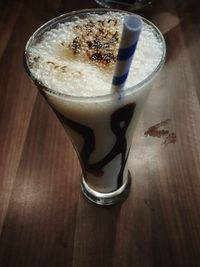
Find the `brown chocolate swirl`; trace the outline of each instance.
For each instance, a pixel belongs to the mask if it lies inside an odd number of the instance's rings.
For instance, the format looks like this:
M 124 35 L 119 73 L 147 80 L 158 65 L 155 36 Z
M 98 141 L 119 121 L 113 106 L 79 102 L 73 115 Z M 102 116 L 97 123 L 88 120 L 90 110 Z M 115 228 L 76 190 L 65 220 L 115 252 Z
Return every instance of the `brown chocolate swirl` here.
M 89 164 L 89 160 L 91 155 L 95 148 L 95 135 L 92 129 L 84 125 L 67 118 L 61 114 L 55 111 L 60 120 L 63 122 L 63 125 L 69 127 L 79 134 L 83 137 L 84 143 L 82 150 L 79 154 L 84 173 L 85 178 L 87 181 L 87 172 L 91 173 L 95 176 L 100 178 L 104 174 L 103 168 L 113 160 L 117 155 L 121 154 L 121 162 L 120 169 L 117 176 L 116 183 L 116 189 L 121 187 L 123 183 L 123 175 L 129 153 L 131 147 L 127 147 L 126 134 L 128 128 L 131 122 L 134 113 L 135 107 L 135 103 L 130 103 L 120 108 L 114 112 L 111 116 L 110 126 L 112 131 L 116 137 L 116 141 L 114 145 L 107 155 L 105 155 L 102 159 L 95 163 Z

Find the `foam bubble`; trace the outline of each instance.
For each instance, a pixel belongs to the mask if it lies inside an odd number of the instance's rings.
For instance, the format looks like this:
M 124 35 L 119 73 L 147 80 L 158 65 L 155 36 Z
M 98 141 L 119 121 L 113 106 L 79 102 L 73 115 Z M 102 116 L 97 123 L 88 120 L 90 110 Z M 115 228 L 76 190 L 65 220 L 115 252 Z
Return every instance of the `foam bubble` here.
M 111 13 L 103 15 L 92 15 L 85 19 L 77 19 L 76 21 L 59 24 L 58 28 L 45 32 L 41 42 L 30 47 L 28 52 L 30 69 L 34 77 L 46 86 L 61 93 L 79 96 L 94 96 L 108 94 L 111 92 L 111 83 L 122 29 L 123 19 L 122 13 Z M 134 57 L 134 58 L 125 87 L 125 89 L 131 87 L 147 77 L 158 65 L 162 56 L 162 43 L 156 35 L 155 30 L 149 25 L 143 22 L 143 27 Z

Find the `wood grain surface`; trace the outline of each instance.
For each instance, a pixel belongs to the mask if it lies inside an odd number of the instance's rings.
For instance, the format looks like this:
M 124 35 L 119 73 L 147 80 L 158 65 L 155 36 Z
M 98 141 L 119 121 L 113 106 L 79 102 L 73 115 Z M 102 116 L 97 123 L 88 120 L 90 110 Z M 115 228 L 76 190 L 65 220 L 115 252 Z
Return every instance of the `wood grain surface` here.
M 160 267 L 165 266 L 196 267 L 200 266 L 200 101 L 200 2 L 196 0 L 154 0 L 153 5 L 137 12 L 154 22 L 163 33 L 167 44 L 167 61 L 153 88 L 140 118 L 133 140 L 129 164 L 133 179 L 130 195 L 125 202 L 111 207 L 100 207 L 87 201 L 80 192 L 80 182 L 81 170 L 77 157 L 69 140 L 54 114 L 25 73 L 23 65 L 23 53 L 25 44 L 31 34 L 41 25 L 48 20 L 63 13 L 84 8 L 99 7 L 93 0 L 15 0 L 1 0 L 0 5 L 0 267 L 7 267 L 123 267 Z M 176 135 L 175 143 L 166 142 L 166 136 L 157 137 L 144 134 L 150 127 L 167 120 L 166 124 L 157 129 L 164 129 Z

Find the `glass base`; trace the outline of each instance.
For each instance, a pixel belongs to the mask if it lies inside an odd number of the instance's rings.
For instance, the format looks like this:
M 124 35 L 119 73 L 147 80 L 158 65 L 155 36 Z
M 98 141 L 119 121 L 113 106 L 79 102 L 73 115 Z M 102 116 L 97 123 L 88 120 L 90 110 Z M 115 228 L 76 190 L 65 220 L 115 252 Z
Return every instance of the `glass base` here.
M 96 3 L 104 7 L 109 8 L 113 8 L 129 10 L 137 10 L 149 5 L 153 3 L 151 2 L 154 0 L 128 0 L 124 1 L 120 0 L 95 0 Z
M 101 193 L 94 190 L 89 187 L 85 181 L 83 176 L 82 175 L 81 187 L 83 194 L 91 201 L 99 205 L 113 205 L 126 199 L 130 191 L 131 181 L 131 176 L 129 171 L 127 181 L 117 190 L 110 193 Z

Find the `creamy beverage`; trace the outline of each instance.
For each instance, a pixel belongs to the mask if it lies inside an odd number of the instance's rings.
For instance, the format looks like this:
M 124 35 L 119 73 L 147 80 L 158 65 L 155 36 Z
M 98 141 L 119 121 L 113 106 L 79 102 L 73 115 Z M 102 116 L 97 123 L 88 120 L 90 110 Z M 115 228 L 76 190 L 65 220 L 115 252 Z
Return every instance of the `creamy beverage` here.
M 132 137 L 138 116 L 151 87 L 154 78 L 163 63 L 165 55 L 165 47 L 163 38 L 159 31 L 147 21 L 143 19 L 143 27 L 126 84 L 123 99 L 119 100 L 111 88 L 112 79 L 115 66 L 124 17 L 127 13 L 116 11 L 94 10 L 87 13 L 81 12 L 62 16 L 39 29 L 29 41 L 26 47 L 26 62 L 29 74 L 35 82 L 63 124 L 70 136 L 79 157 L 83 171 L 83 177 L 82 186 L 85 193 L 92 201 L 102 204 L 111 204 L 113 201 L 101 202 L 101 197 L 109 199 L 114 192 L 122 192 L 128 186 L 129 180 L 127 161 L 132 141 Z

